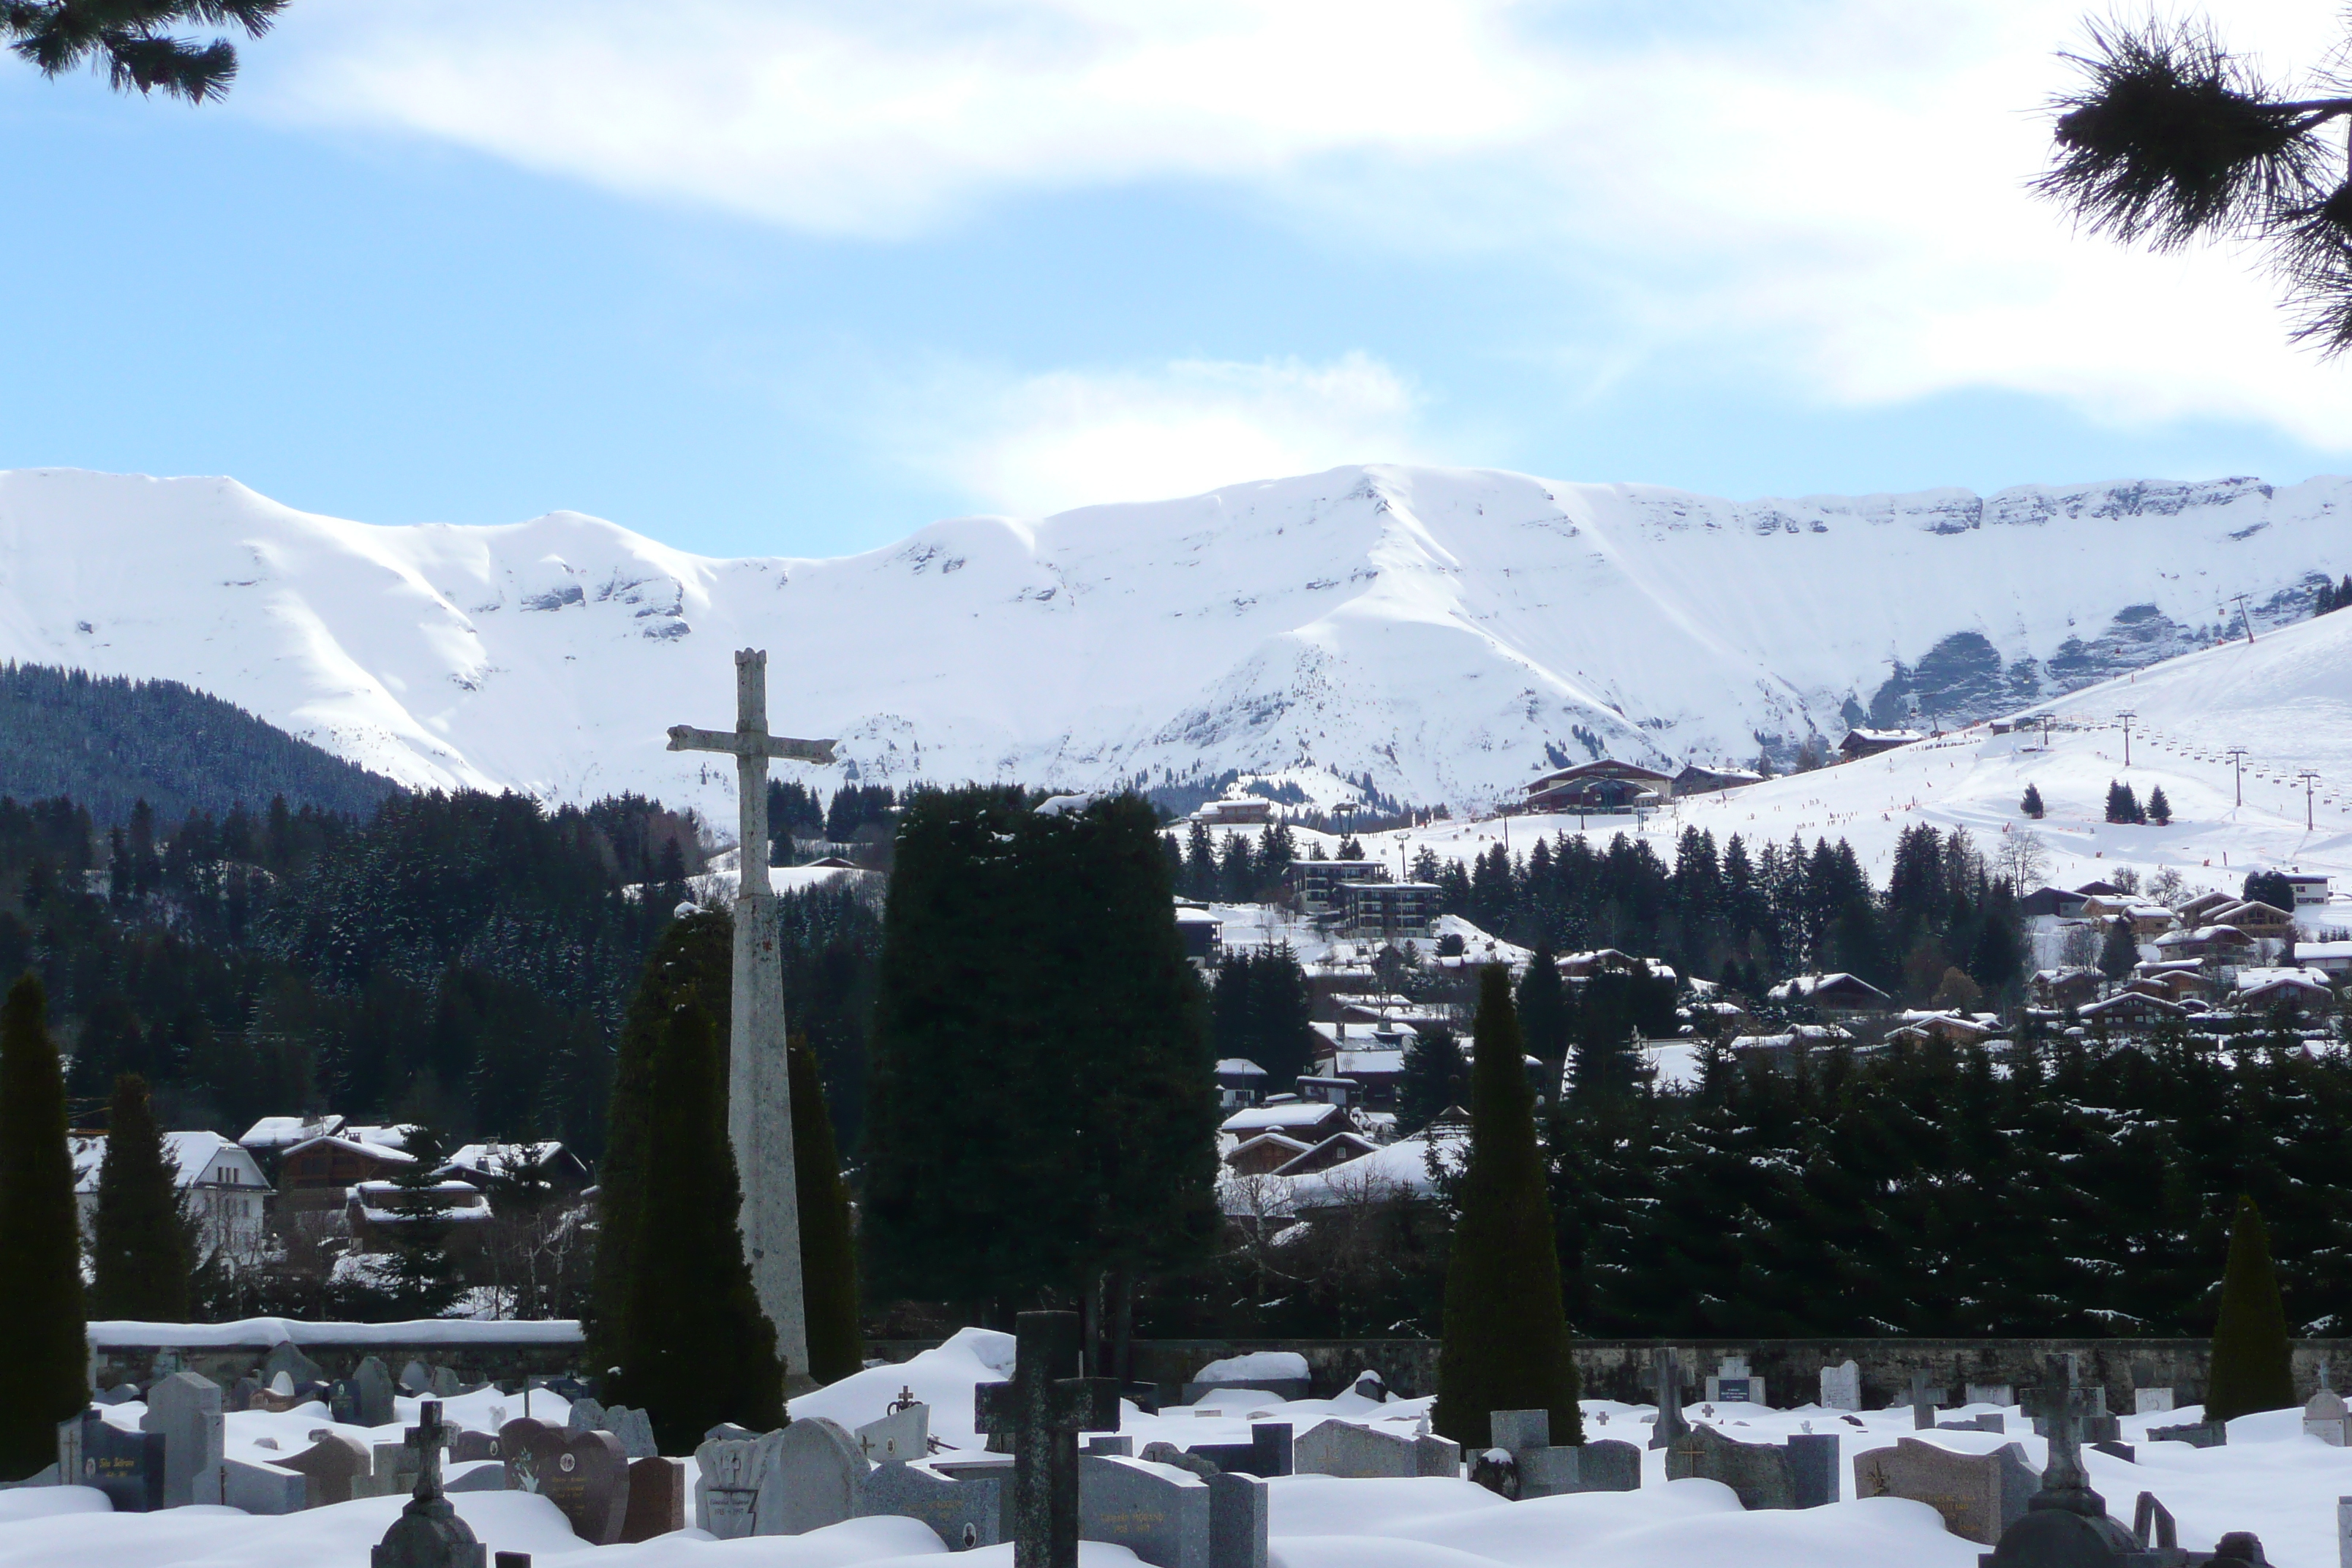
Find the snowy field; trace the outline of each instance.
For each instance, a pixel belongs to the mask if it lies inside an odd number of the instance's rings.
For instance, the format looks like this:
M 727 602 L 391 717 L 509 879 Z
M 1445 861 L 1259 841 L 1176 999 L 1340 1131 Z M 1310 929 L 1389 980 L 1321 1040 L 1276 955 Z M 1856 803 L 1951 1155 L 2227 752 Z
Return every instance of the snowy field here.
M 1664 1481 L 1662 1452 L 1646 1452 L 1642 1490 L 1507 1502 L 1465 1480 L 1290 1477 L 1271 1481 L 1271 1563 L 1278 1568 L 1971 1568 L 1980 1547 L 1946 1532 L 1932 1509 L 1899 1499 L 1851 1497 L 1853 1455 L 1916 1434 L 1908 1408 L 1847 1417 L 1815 1407 L 1784 1411 L 1732 1405 L 1686 1407 L 1685 1415 L 1744 1440 L 1772 1441 L 1802 1430 L 1840 1434 L 1842 1501 L 1806 1511 L 1742 1512 L 1729 1489 L 1708 1480 Z M 2278 1568 L 2329 1568 L 2335 1562 L 2335 1500 L 2352 1493 L 2352 1453 L 2303 1436 L 2299 1411 L 2272 1413 L 2232 1421 L 2227 1447 L 2145 1443 L 2147 1427 L 2198 1420 L 2193 1409 L 2120 1420 L 2137 1463 L 2086 1453 L 2093 1483 L 2126 1520 L 2139 1491 L 2153 1491 L 2178 1517 L 2183 1546 L 2209 1549 L 2225 1530 L 2253 1530 Z M 94 1490 L 43 1487 L 0 1493 L 0 1568 L 362 1568 L 404 1500 L 370 1499 L 271 1519 L 209 1506 L 116 1516 Z M 596 1568 L 740 1564 L 838 1568 L 940 1555 L 947 1550 L 926 1525 L 902 1519 L 862 1519 L 802 1536 L 715 1542 L 696 1529 L 636 1545 L 592 1548 L 571 1534 L 552 1503 L 520 1493 L 453 1493 L 458 1510 L 492 1551 L 529 1551 L 536 1562 L 594 1560 Z M 1011 1336 L 972 1330 L 905 1364 L 874 1368 L 793 1402 L 795 1416 L 822 1415 L 853 1426 L 879 1417 L 903 1385 L 930 1405 L 934 1435 L 956 1448 L 979 1447 L 971 1425 L 972 1388 L 1010 1368 Z M 1150 1442 L 1246 1443 L 1251 1420 L 1288 1420 L 1299 1434 L 1329 1416 L 1414 1431 L 1430 1402 L 1358 1397 L 1290 1401 L 1232 1391 L 1151 1416 L 1125 1405 L 1122 1420 L 1139 1452 Z M 226 1417 L 230 1457 L 267 1459 L 259 1439 L 275 1438 L 280 1454 L 299 1450 L 326 1416 L 319 1405 L 280 1415 L 235 1414 Z M 2013 1440 L 2038 1468 L 2047 1450 L 2017 1409 L 1971 1405 L 1950 1415 L 2003 1415 L 2009 1433 L 1934 1432 L 1928 1439 L 1958 1451 L 1984 1452 Z M 1587 1436 L 1645 1442 L 1651 1409 L 1588 1400 Z M 469 1427 L 521 1414 L 519 1398 L 484 1392 L 446 1401 L 447 1414 Z M 1125 1548 L 1088 1544 L 1081 1560 L 1098 1568 L 1136 1561 Z M 1007 1544 L 966 1554 L 975 1568 L 1005 1568 Z M 562 1420 L 562 1401 L 535 1394 L 532 1415 Z M 397 1427 L 341 1429 L 368 1441 L 397 1440 Z M 130 1403 L 107 1413 L 116 1425 L 135 1426 L 142 1407 Z M 401 1425 L 415 1420 L 415 1402 L 398 1400 Z

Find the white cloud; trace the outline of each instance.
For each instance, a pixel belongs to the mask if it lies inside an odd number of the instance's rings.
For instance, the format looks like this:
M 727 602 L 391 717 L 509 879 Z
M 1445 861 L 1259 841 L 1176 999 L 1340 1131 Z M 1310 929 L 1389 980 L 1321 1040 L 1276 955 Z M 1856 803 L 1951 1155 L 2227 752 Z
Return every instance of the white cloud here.
M 2156 258 L 2074 236 L 2022 186 L 2047 154 L 2048 126 L 2033 110 L 2065 75 L 2051 53 L 2078 37 L 2084 0 L 1794 0 L 1771 7 L 1505 4 L 1505 0 L 914 0 L 862 7 L 792 0 L 565 1 L 312 0 L 289 12 L 287 52 L 254 51 L 258 99 L 278 112 L 415 131 L 635 194 L 717 205 L 823 235 L 912 236 L 1010 193 L 1098 187 L 1168 176 L 1221 180 L 1263 193 L 1271 209 L 1370 246 L 1509 253 L 1592 305 L 1580 342 L 1527 347 L 1616 365 L 1675 355 L 1832 403 L 1875 405 L 1971 386 L 2053 395 L 2120 425 L 2209 416 L 2265 422 L 2325 448 L 2352 447 L 2352 377 L 2287 346 L 2269 284 L 2228 253 Z M 1195 366 L 1142 377 L 1048 376 L 1023 383 L 992 457 L 970 459 L 988 495 L 1128 493 L 1087 489 L 1120 444 L 1178 488 L 1273 469 L 1281 453 L 1332 450 L 1391 415 L 1349 393 L 1336 424 L 1311 416 L 1295 368 Z M 2296 0 L 2237 0 L 2221 17 L 2230 36 L 2286 62 L 2315 63 L 2340 34 L 2332 8 Z M 1177 458 L 1180 447 L 1247 458 L 1255 470 Z M 1229 420 L 1276 420 L 1255 437 Z
M 1350 353 L 1328 363 L 1181 361 L 1147 372 L 1057 373 L 999 381 L 968 370 L 944 374 L 923 394 L 902 404 L 888 423 L 905 448 L 897 455 L 995 510 L 1034 516 L 1088 503 L 1183 496 L 1240 480 L 1321 469 L 1353 461 L 1430 459 L 1417 431 L 1421 401 L 1405 380 L 1367 354 Z

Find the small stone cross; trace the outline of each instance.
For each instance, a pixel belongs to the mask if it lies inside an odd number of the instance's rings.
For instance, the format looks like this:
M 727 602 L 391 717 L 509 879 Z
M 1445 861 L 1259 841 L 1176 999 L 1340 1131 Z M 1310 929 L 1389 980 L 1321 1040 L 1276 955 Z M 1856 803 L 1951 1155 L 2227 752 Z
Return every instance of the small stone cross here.
M 2105 1499 L 2091 1489 L 2081 1458 L 2082 1424 L 2090 1412 L 2091 1399 L 2079 1384 L 2076 1357 L 2071 1353 L 2045 1357 L 2045 1385 L 2036 1397 L 2032 1414 L 2043 1417 L 2048 1428 L 2049 1458 L 2040 1491 L 2028 1501 L 2031 1509 L 2061 1509 L 2097 1518 L 2105 1516 Z
M 404 1431 L 404 1446 L 420 1451 L 419 1476 L 413 1496 L 419 1501 L 429 1501 L 443 1495 L 442 1450 L 453 1440 L 457 1429 L 440 1419 L 441 1403 L 428 1399 L 420 1405 L 419 1425 Z
M 1077 1561 L 1079 1489 L 1078 1436 L 1081 1431 L 1117 1431 L 1121 1418 L 1116 1381 L 1078 1376 L 1079 1322 L 1076 1312 L 1034 1311 L 1017 1315 L 1015 1372 L 1012 1381 L 981 1384 L 975 1391 L 977 1425 L 991 1436 L 1011 1440 L 1014 1456 L 1013 1517 L 1014 1568 L 1076 1568 Z

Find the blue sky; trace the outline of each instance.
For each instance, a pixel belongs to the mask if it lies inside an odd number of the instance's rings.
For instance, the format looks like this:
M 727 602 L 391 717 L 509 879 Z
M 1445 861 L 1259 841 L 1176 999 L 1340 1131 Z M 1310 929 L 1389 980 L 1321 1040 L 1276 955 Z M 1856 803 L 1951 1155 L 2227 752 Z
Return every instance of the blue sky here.
M 644 8 L 610 0 L 297 0 L 225 105 L 150 103 L 0 62 L 0 196 L 14 219 L 12 325 L 0 342 L 0 464 L 231 475 L 293 506 L 373 521 L 503 522 L 570 507 L 710 553 L 829 554 L 882 544 L 938 516 L 1147 498 L 1360 459 L 1503 466 L 1567 479 L 1654 481 L 1737 496 L 2249 472 L 2285 482 L 2352 465 L 2352 373 L 2289 350 L 2265 283 L 2228 253 L 2154 259 L 2074 237 L 2022 192 L 2047 133 L 2030 111 L 2061 78 L 2049 51 L 2077 36 L 2074 7 L 2039 4 L 1529 5 L 919 0 L 886 7 L 690 0 L 650 39 Z M 2326 7 L 2250 3 L 2231 26 L 2283 63 L 2315 58 L 2331 24 Z

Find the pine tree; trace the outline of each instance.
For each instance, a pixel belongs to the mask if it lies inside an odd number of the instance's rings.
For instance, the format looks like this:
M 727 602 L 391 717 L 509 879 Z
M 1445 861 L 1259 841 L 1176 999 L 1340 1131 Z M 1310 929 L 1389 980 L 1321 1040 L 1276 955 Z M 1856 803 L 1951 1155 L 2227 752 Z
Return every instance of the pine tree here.
M 820 1383 L 831 1383 L 862 1369 L 864 1358 L 859 1321 L 858 1272 L 849 1192 L 845 1182 L 817 1061 L 804 1037 L 795 1035 L 789 1047 L 790 1087 L 810 1375 Z
M 1564 1061 L 1570 1045 L 1570 1004 L 1549 945 L 1539 945 L 1536 951 L 1517 988 L 1517 1008 L 1528 1052 L 1549 1065 Z
M 188 1320 L 192 1268 L 189 1239 L 173 1163 L 167 1155 L 144 1079 L 128 1073 L 116 1080 L 110 1103 L 106 1147 L 100 1173 L 93 1231 L 90 1311 L 94 1317 L 173 1322 Z
M 2020 810 L 2024 816 L 2039 821 L 2044 817 L 2047 809 L 2035 784 L 2029 783 L 2021 803 Z
M 1412 1132 L 1426 1126 L 1444 1110 L 1465 1104 L 1469 1096 L 1470 1067 L 1452 1030 L 1438 1025 L 1421 1028 L 1404 1049 L 1398 1091 L 1398 1122 L 1400 1131 Z
M 2146 804 L 2144 820 L 2158 826 L 2168 826 L 2172 817 L 2171 808 L 2162 788 L 2160 784 L 2153 789 Z
M 2106 801 L 2105 820 L 2115 824 L 2145 824 L 2148 817 L 2129 784 L 2111 781 Z
M 2099 970 L 2110 980 L 2119 982 L 2132 972 L 2139 961 L 2138 942 L 2128 920 L 2116 916 L 2108 921 L 2098 962 Z
M 27 973 L 15 983 L 0 1008 L 0 1258 L 6 1260 L 8 1285 L 0 1290 L 0 1342 L 11 1346 L 11 1394 L 0 1404 L 0 1480 L 26 1479 L 56 1459 L 56 1425 L 86 1407 L 89 1394 L 79 1239 L 59 1056 L 47 1026 L 45 994 L 38 980 Z
M 673 1008 L 651 1065 L 636 1252 L 613 1383 L 615 1400 L 646 1409 L 661 1448 L 689 1452 L 712 1425 L 730 1420 L 761 1431 L 782 1424 L 783 1374 L 772 1326 L 758 1302 L 740 1230 L 740 1185 L 726 1127 L 726 1052 L 709 1011 L 689 989 Z
M 2206 1419 L 2225 1420 L 2253 1412 L 2286 1408 L 2294 1405 L 2288 1330 L 2263 1216 L 2250 1196 L 2240 1196 L 2233 1219 L 2212 1342 Z
M 1564 1316 L 1555 1224 L 1535 1131 L 1532 1101 L 1507 970 L 1497 964 L 1484 971 L 1475 1026 L 1471 1147 L 1447 1271 L 1437 1399 L 1432 1422 L 1438 1431 L 1470 1447 L 1489 1440 L 1489 1418 L 1493 1410 L 1548 1408 L 1555 1444 L 1582 1444 L 1578 1381 Z
M 461 1289 L 457 1265 L 447 1248 L 446 1197 L 438 1190 L 446 1156 L 445 1142 L 436 1128 L 419 1123 L 408 1130 L 402 1148 L 412 1159 L 394 1174 L 389 1209 L 397 1220 L 385 1281 L 402 1316 L 415 1318 L 436 1318 L 456 1300 Z

